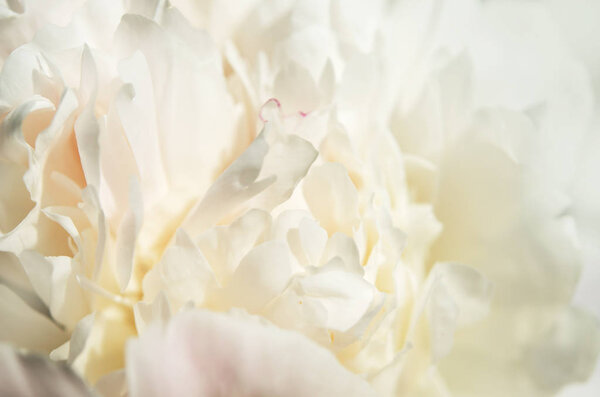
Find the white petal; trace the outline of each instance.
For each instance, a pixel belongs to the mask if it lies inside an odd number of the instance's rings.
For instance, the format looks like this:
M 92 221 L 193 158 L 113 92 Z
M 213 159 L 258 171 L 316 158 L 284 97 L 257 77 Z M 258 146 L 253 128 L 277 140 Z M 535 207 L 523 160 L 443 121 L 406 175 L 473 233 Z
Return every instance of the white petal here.
M 40 53 L 30 46 L 23 46 L 12 52 L 10 56 L 5 61 L 0 74 L 0 103 L 4 103 L 15 106 L 33 94 L 33 86 L 32 71 L 38 68 L 40 63 L 45 64 L 41 59 Z
M 128 206 L 130 178 L 139 175 L 135 160 L 123 129 L 115 105 L 109 109 L 108 114 L 100 123 L 100 149 L 101 181 L 98 193 L 102 207 L 106 214 L 112 232 L 115 233 Z
M 136 329 L 138 334 L 143 332 L 149 325 L 153 323 L 166 324 L 171 317 L 172 311 L 166 296 L 162 291 L 156 297 L 152 303 L 138 302 L 134 307 L 134 314 Z
M 166 251 L 158 264 L 146 276 L 144 283 L 144 297 L 146 301 L 159 298 L 158 294 L 162 290 L 168 298 L 175 312 L 179 310 L 183 305 L 190 301 L 199 305 L 203 303 L 208 289 L 216 286 L 216 280 L 212 270 L 207 260 L 199 249 L 193 243 L 183 230 L 179 229 L 176 234 L 176 240 Z
M 151 73 L 156 107 L 153 111 L 156 115 L 162 156 L 171 186 L 190 189 L 201 194 L 214 179 L 215 173 L 224 166 L 223 159 L 236 141 L 235 118 L 235 109 L 226 88 L 218 55 L 213 46 L 203 33 L 186 29 L 169 26 L 160 27 L 155 23 L 138 15 L 125 15 L 117 31 L 115 41 L 122 57 L 126 57 L 139 50 L 144 54 Z M 187 20 L 180 18 L 178 24 L 186 24 Z M 191 32 L 195 33 L 193 37 L 186 36 Z
M 229 305 L 246 308 L 251 312 L 257 312 L 261 309 L 271 300 L 280 294 L 288 284 L 292 274 L 292 270 L 290 262 L 290 255 L 287 247 L 284 243 L 277 241 L 269 241 L 257 246 L 248 253 L 242 260 L 234 273 L 213 304 L 229 306 Z
M 41 356 L 20 354 L 7 345 L 0 344 L 0 395 L 18 397 L 33 397 L 41 395 L 52 397 L 84 397 L 93 395 L 83 381 L 71 370 L 63 364 L 57 364 Z
M 238 214 L 245 206 L 270 210 L 291 196 L 296 185 L 305 175 L 317 155 L 316 149 L 307 141 L 294 135 L 287 135 L 280 124 L 274 126 L 275 122 L 268 122 L 261 133 L 252 143 L 247 150 L 230 165 L 219 177 L 208 191 L 202 200 L 192 211 L 184 224 L 184 228 L 192 237 L 227 217 L 231 217 Z
M 76 325 L 89 311 L 88 300 L 76 277 L 78 265 L 75 259 L 68 257 L 48 257 L 47 259 L 51 266 L 52 270 L 50 311 L 54 319 L 65 326 L 68 330 L 72 330 Z
M 353 239 L 342 233 L 335 233 L 328 240 L 322 255 L 321 262 L 324 264 L 336 257 L 340 258 L 349 272 L 353 272 L 361 276 L 365 273 L 359 261 L 359 256 L 358 249 Z
M 576 308 L 570 308 L 559 315 L 552 327 L 535 343 L 527 353 L 526 362 L 527 369 L 540 388 L 547 390 L 558 390 L 565 385 L 574 381 L 583 382 L 589 378 L 597 364 L 597 358 L 600 351 L 600 326 L 596 318 Z
M 167 182 L 164 170 L 160 148 L 159 134 L 156 120 L 154 116 L 149 117 L 148 112 L 156 108 L 155 104 L 152 80 L 146 59 L 139 51 L 120 63 L 119 68 L 121 79 L 126 83 L 118 93 L 115 104 L 125 133 L 137 164 L 142 184 L 142 190 L 149 209 L 154 202 L 165 194 L 167 187 Z
M 0 328 L 0 340 L 5 341 L 9 341 L 21 347 L 27 348 L 36 351 L 45 352 L 49 352 L 61 344 L 67 339 L 67 335 L 54 323 L 47 317 L 31 308 L 12 291 L 3 285 L 0 285 L 0 313 L 3 320 L 3 324 Z
M 285 108 L 295 112 L 301 112 L 306 114 L 312 111 L 318 106 L 320 98 L 319 91 L 314 80 L 305 68 L 295 63 L 291 63 L 279 72 L 274 81 L 274 96 L 282 103 Z
M 289 198 L 299 182 L 306 174 L 318 154 L 312 144 L 300 137 L 285 133 L 273 120 L 273 123 L 268 122 L 263 131 L 269 144 L 269 148 L 258 178 L 265 179 L 274 176 L 275 182 L 254 198 L 249 205 L 266 210 L 270 210 Z
M 129 208 L 122 220 L 117 234 L 116 249 L 116 271 L 117 277 L 121 291 L 125 290 L 129 283 L 133 269 L 134 256 L 136 240 L 141 227 L 143 215 L 142 198 L 138 180 L 132 177 L 130 180 L 129 199 Z
M 327 320 L 324 326 L 329 329 L 345 332 L 358 323 L 361 318 L 365 315 L 375 299 L 376 292 L 373 286 L 368 283 L 359 275 L 347 271 L 344 264 L 340 261 L 339 266 L 335 265 L 335 260 L 321 267 L 315 274 L 298 279 L 298 285 L 299 295 L 308 303 L 314 300 L 324 307 L 327 313 Z
M 441 287 L 447 289 L 449 296 L 456 304 L 459 310 L 457 321 L 457 326 L 463 326 L 471 324 L 484 318 L 488 314 L 490 300 L 492 296 L 493 288 L 492 283 L 479 272 L 475 269 L 464 265 L 452 263 L 439 263 L 434 266 L 429 276 L 435 279 L 434 283 Z
M 86 179 L 87 185 L 99 188 L 100 178 L 100 144 L 99 140 L 100 128 L 94 113 L 95 98 L 97 90 L 97 72 L 94 60 L 87 44 L 82 52 L 82 66 L 80 95 L 84 96 L 84 103 L 88 103 L 77 119 L 74 126 L 79 154 Z
M 317 224 L 314 220 L 310 218 L 304 212 L 298 212 L 301 219 L 297 228 L 294 227 L 287 231 L 284 236 L 296 258 L 303 266 L 318 266 L 324 249 L 328 239 L 326 231 Z M 278 219 L 279 228 L 283 227 L 281 215 Z M 331 258 L 327 258 L 324 262 Z
M 330 235 L 337 231 L 345 233 L 349 236 L 353 236 L 353 228 L 358 226 L 358 197 L 356 189 L 343 166 L 337 163 L 327 163 L 318 167 L 314 167 L 309 173 L 304 181 L 303 190 L 304 196 L 309 206 L 311 211 L 322 227 L 327 230 Z
M 87 185 L 98 188 L 100 183 L 100 155 L 99 140 L 100 128 L 96 119 L 94 116 L 92 107 L 87 106 L 84 110 L 75 123 L 75 132 L 77 139 L 78 149 L 82 164 L 82 166 L 86 179 Z
M 40 312 L 47 312 L 47 308 L 45 304 L 40 298 L 33 287 L 26 272 L 25 271 L 22 263 L 17 256 L 9 252 L 0 252 L 0 263 L 3 263 L 0 267 L 0 283 L 6 286 L 14 292 L 32 308 Z
M 258 176 L 269 147 L 262 133 L 257 137 L 243 154 L 239 157 L 224 171 L 210 188 L 202 200 L 190 213 L 183 225 L 184 229 L 193 237 L 215 224 L 230 212 L 239 207 L 242 203 L 264 190 L 268 186 L 275 182 L 276 178 L 274 175 L 258 180 Z
M 241 260 L 252 248 L 266 240 L 271 228 L 271 216 L 267 212 L 259 210 L 250 210 L 234 222 L 227 226 L 219 226 L 212 228 L 200 235 L 197 241 L 198 245 L 209 263 L 219 282 L 224 283 L 233 273 L 238 266 Z
M 82 318 L 74 329 L 70 340 L 69 347 L 69 351 L 67 361 L 69 363 L 73 363 L 75 359 L 79 356 L 85 347 L 87 341 L 92 329 L 95 317 L 94 312 Z

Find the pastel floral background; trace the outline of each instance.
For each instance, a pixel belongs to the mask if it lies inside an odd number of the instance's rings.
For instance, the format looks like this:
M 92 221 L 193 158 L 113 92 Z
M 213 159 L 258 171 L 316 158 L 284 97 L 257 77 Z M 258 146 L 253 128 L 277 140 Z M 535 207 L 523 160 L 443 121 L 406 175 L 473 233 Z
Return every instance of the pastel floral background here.
M 338 396 L 497 397 L 596 396 L 600 391 L 600 327 L 600 24 L 600 2 L 587 0 L 0 0 L 0 396 Z

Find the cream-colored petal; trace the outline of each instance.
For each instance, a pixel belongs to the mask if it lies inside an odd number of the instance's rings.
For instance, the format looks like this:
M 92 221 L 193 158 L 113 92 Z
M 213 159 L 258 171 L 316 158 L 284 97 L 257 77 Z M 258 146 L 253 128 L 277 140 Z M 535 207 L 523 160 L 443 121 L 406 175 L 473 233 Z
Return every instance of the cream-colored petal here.
M 328 163 L 312 169 L 304 180 L 303 189 L 304 196 L 311 211 L 322 227 L 331 235 L 336 232 L 342 232 L 352 237 L 354 227 L 358 227 L 358 199 L 356 189 L 343 166 L 338 163 Z

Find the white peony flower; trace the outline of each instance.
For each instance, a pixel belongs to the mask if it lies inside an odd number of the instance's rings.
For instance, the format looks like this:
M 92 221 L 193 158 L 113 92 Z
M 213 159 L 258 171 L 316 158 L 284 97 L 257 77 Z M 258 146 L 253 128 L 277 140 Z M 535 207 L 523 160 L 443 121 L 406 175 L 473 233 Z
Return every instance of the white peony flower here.
M 2 180 L 0 199 L 0 339 L 23 351 L 1 347 L 3 365 L 15 374 L 3 383 L 11 394 L 26 395 L 40 386 L 60 395 L 207 395 L 549 396 L 572 381 L 584 381 L 593 369 L 600 346 L 597 319 L 569 305 L 582 263 L 589 213 L 597 213 L 597 188 L 588 188 L 577 176 L 597 152 L 586 147 L 598 132 L 594 61 L 574 45 L 554 16 L 559 6 L 535 2 L 493 1 L 225 1 L 114 1 L 63 1 L 50 10 L 40 1 L 9 1 L 0 5 L 0 173 Z M 70 370 L 85 379 L 85 388 Z

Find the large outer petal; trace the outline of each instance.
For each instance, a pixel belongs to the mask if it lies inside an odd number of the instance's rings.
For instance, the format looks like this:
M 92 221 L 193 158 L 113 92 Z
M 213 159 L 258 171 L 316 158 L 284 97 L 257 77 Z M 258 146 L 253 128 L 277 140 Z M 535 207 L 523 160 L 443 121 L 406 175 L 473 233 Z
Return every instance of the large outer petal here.
M 207 397 L 228 396 L 327 396 L 362 397 L 375 396 L 374 392 L 363 379 L 345 370 L 330 353 L 298 334 L 259 323 L 256 319 L 199 311 L 182 312 L 164 329 L 157 326 L 149 329 L 137 340 L 130 342 L 127 351 L 127 373 L 131 397 L 174 396 L 203 396 Z

